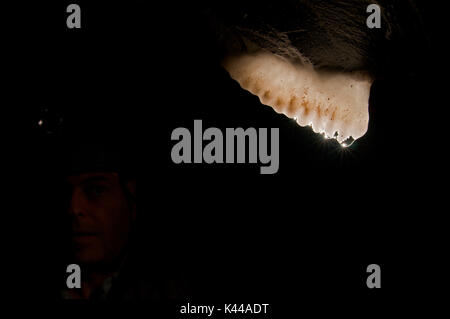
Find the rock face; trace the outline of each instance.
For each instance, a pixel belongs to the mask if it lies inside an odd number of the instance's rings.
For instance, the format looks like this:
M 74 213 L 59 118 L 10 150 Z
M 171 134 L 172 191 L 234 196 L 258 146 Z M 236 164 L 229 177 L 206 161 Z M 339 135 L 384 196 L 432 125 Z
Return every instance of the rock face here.
M 271 106 L 274 110 L 295 119 L 302 126 L 311 125 L 314 131 L 336 139 L 344 146 L 365 134 L 368 127 L 369 116 L 368 105 L 371 85 L 375 77 L 390 69 L 396 62 L 395 55 L 401 55 L 407 52 L 395 51 L 397 41 L 405 43 L 406 31 L 419 25 L 419 19 L 410 1 L 399 2 L 395 7 L 377 3 L 381 9 L 381 28 L 370 29 L 366 23 L 368 16 L 367 7 L 375 1 L 369 0 L 316 1 L 269 1 L 265 0 L 252 5 L 249 1 L 242 1 L 225 5 L 219 4 L 208 10 L 221 52 L 222 64 L 232 77 L 245 89 L 259 97 L 262 103 Z M 408 23 L 403 24 L 404 11 L 409 18 Z
M 252 0 L 219 2 L 206 10 L 224 56 L 243 52 L 250 53 L 261 48 L 275 54 L 298 62 L 307 59 L 317 68 L 335 69 L 345 71 L 364 70 L 374 74 L 390 67 L 386 65 L 398 55 L 402 57 L 420 47 L 423 41 L 419 15 L 412 2 L 407 0 L 397 1 L 394 6 L 391 1 L 353 0 L 330 1 L 324 0 L 307 1 L 303 0 L 274 1 L 262 0 L 256 4 Z M 381 11 L 381 29 L 369 29 L 366 24 L 368 15 L 367 6 L 374 3 L 379 4 Z M 403 47 L 397 45 L 400 41 Z

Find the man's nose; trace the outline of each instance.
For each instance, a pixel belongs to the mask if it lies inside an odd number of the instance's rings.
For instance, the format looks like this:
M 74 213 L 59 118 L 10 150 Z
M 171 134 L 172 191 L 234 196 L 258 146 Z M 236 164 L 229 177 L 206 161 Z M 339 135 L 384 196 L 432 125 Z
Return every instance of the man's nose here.
M 86 200 L 84 195 L 81 189 L 74 189 L 74 190 L 71 197 L 69 209 L 69 214 L 73 216 L 82 216 L 86 214 Z

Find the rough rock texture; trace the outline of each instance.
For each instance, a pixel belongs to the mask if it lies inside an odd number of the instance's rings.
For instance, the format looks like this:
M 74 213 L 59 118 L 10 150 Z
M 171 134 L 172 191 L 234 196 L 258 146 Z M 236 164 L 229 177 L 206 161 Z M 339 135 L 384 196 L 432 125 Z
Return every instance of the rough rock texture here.
M 235 1 L 219 2 L 209 8 L 206 12 L 215 31 L 219 46 L 224 56 L 241 52 L 251 52 L 262 48 L 278 55 L 299 61 L 307 58 L 317 68 L 337 69 L 345 71 L 364 70 L 374 74 L 383 73 L 420 50 L 423 39 L 420 17 L 412 1 L 407 0 L 399 1 L 350 0 L 330 1 L 320 0 L 310 1 L 302 0 L 272 1 L 264 0 L 256 2 L 245 1 Z M 367 6 L 374 3 L 380 5 L 382 17 L 381 29 L 369 29 L 366 25 L 366 20 L 370 13 L 366 12 Z

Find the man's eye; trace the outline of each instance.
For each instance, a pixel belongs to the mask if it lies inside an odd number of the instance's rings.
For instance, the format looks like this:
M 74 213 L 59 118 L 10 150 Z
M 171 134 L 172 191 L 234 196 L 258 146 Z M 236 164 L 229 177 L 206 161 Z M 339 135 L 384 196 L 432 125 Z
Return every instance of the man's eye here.
M 98 197 L 102 195 L 105 192 L 106 188 L 102 186 L 96 185 L 90 185 L 86 187 L 85 188 L 85 193 L 90 197 Z

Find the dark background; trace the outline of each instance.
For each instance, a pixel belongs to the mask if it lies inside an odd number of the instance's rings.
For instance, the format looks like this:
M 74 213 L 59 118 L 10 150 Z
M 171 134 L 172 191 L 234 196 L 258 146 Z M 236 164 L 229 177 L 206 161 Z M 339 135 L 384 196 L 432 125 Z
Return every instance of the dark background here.
M 216 62 L 213 43 L 199 12 L 202 5 L 156 4 L 139 1 L 122 3 L 77 1 L 82 9 L 82 30 L 67 30 L 65 23 L 67 2 L 5 5 L 5 98 L 3 126 L 4 146 L 5 246 L 4 261 L 7 290 L 12 300 L 50 304 L 56 273 L 61 272 L 61 250 L 58 208 L 58 188 L 54 180 L 61 137 L 103 136 L 108 140 L 122 139 L 135 145 L 139 187 L 140 247 L 144 264 L 160 278 L 182 278 L 189 287 L 189 300 L 200 302 L 273 303 L 274 315 L 284 312 L 300 313 L 304 309 L 330 313 L 352 311 L 367 313 L 414 302 L 444 276 L 441 262 L 439 217 L 443 210 L 438 204 L 446 188 L 436 188 L 436 179 L 444 179 L 445 143 L 440 141 L 444 109 L 441 94 L 447 90 L 437 74 L 445 72 L 445 55 L 438 50 L 444 33 L 435 6 L 419 3 L 429 38 L 421 43 L 420 59 L 408 57 L 415 75 L 407 74 L 404 68 L 394 69 L 373 85 L 370 100 L 370 120 L 368 133 L 346 150 L 333 141 L 328 141 L 259 103 L 258 98 L 241 89 Z M 280 168 L 276 175 L 259 175 L 259 164 L 173 165 L 170 156 L 172 130 L 178 127 L 193 128 L 193 119 L 203 119 L 203 127 L 280 127 Z M 373 263 L 380 264 L 382 272 L 382 289 L 372 291 L 366 287 L 366 267 Z M 46 119 L 43 126 L 36 125 L 40 119 Z

